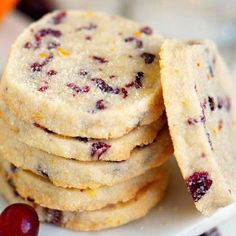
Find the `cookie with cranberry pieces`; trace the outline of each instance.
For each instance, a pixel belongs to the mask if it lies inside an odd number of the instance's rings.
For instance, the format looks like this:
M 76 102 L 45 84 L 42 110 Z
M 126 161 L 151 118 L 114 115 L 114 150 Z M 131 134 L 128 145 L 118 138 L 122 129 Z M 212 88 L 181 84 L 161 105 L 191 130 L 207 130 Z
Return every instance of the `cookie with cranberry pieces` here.
M 15 130 L 15 137 L 20 141 L 32 147 L 37 148 L 46 152 L 63 157 L 83 161 L 121 161 L 129 159 L 132 151 L 138 146 L 141 147 L 152 143 L 156 137 L 159 131 L 163 128 L 166 123 L 166 118 L 164 114 L 156 121 L 148 125 L 138 127 L 131 131 L 127 134 L 119 138 L 106 140 L 102 139 L 90 139 L 82 137 L 65 137 L 54 133 L 36 123 L 31 124 L 16 118 L 0 99 L 0 115 L 5 123 L 10 129 Z
M 27 28 L 17 39 L 12 48 L 1 82 L 1 94 L 10 110 L 18 117 L 32 124 L 34 123 L 58 134 L 73 137 L 83 137 L 100 139 L 119 138 L 138 126 L 150 124 L 159 118 L 164 109 L 161 92 L 159 60 L 159 52 L 162 41 L 161 37 L 137 23 L 120 17 L 97 12 L 75 11 L 65 11 L 60 21 L 56 23 L 54 19 L 62 13 L 57 11 L 47 15 Z
M 70 211 L 88 211 L 100 209 L 110 204 L 115 204 L 119 202 L 126 202 L 135 197 L 138 191 L 152 182 L 160 179 L 164 179 L 167 173 L 165 167 L 155 168 L 141 175 L 119 184 L 112 186 L 106 186 L 95 189 L 85 188 L 87 189 L 66 188 L 58 187 L 54 185 L 49 181 L 28 171 L 26 171 L 16 167 L 1 157 L 0 160 L 0 166 L 5 173 L 8 179 L 15 187 L 18 194 L 25 199 L 34 199 L 34 202 L 45 207 L 59 210 Z
M 163 90 L 164 101 L 168 119 L 169 128 L 173 143 L 175 155 L 184 178 L 187 187 L 195 203 L 198 210 L 204 214 L 210 214 L 219 208 L 227 205 L 235 201 L 236 193 L 236 126 L 236 107 L 235 92 L 232 80 L 230 76 L 227 68 L 214 43 L 207 41 L 199 41 L 179 42 L 175 40 L 168 40 L 164 42 L 161 51 L 161 79 Z
M 129 159 L 125 161 L 119 162 L 94 161 L 90 162 L 68 159 L 54 155 L 48 153 L 29 146 L 17 140 L 14 130 L 10 130 L 0 118 L 0 127 L 1 131 L 0 140 L 0 149 L 5 159 L 12 163 L 17 167 L 30 171 L 50 181 L 57 186 L 64 187 L 79 188 L 97 188 L 105 185 L 110 186 L 129 180 L 146 172 L 148 170 L 160 166 L 166 162 L 173 152 L 173 149 L 168 130 L 165 126 L 161 131 L 153 143 L 145 147 L 141 148 L 138 147 L 133 150 Z
M 145 216 L 153 207 L 161 201 L 164 196 L 168 181 L 168 177 L 167 175 L 163 178 L 155 181 L 146 186 L 139 191 L 134 198 L 124 203 L 112 204 L 101 209 L 92 211 L 85 211 L 81 212 L 75 211 L 62 211 L 43 207 L 35 203 L 33 199 L 25 200 L 18 195 L 12 185 L 8 183 L 2 174 L 0 174 L 1 179 L 0 184 L 0 193 L 11 203 L 20 202 L 29 204 L 35 208 L 39 216 L 40 221 L 48 223 L 78 231 L 84 231 L 99 230 L 119 226 L 138 219 Z

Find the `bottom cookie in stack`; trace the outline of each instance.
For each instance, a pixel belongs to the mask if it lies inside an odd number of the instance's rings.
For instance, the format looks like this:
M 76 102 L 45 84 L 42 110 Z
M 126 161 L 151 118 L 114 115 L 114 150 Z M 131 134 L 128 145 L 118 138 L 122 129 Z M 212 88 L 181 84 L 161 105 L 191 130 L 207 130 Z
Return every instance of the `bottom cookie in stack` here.
M 38 204 L 39 200 L 36 192 L 26 198 L 21 196 L 22 185 L 24 185 L 24 178 L 32 178 L 27 180 L 30 181 L 35 179 L 31 189 L 34 189 L 36 182 L 41 186 L 40 191 L 46 193 L 49 186 L 55 191 L 55 196 L 59 193 L 58 198 L 69 198 L 70 192 L 72 197 L 79 193 L 79 190 L 73 189 L 65 189 L 54 186 L 50 183 L 42 183 L 45 181 L 31 174 L 18 169 L 12 168 L 10 171 L 11 164 L 1 160 L 2 165 L 1 172 L 0 192 L 10 203 L 21 202 L 32 205 L 37 211 L 41 221 L 54 224 L 75 230 L 81 230 L 85 231 L 90 230 L 96 230 L 118 226 L 124 224 L 142 217 L 163 198 L 167 186 L 168 178 L 167 171 L 162 167 L 151 170 L 142 176 L 130 180 L 130 183 L 122 183 L 116 186 L 110 187 L 104 187 L 97 191 L 104 192 L 104 196 L 107 195 L 108 188 L 111 188 L 111 192 L 114 191 L 120 192 L 124 191 L 128 194 L 126 187 L 134 185 L 138 185 L 131 198 L 123 199 L 125 201 L 120 201 L 115 204 L 108 204 L 101 209 L 89 211 L 70 211 L 48 208 Z M 85 192 L 81 191 L 80 195 L 84 194 L 89 199 L 89 195 Z M 34 194 L 35 199 L 31 198 Z M 27 186 L 27 182 L 26 184 L 23 188 Z M 31 193 L 35 191 L 32 190 Z

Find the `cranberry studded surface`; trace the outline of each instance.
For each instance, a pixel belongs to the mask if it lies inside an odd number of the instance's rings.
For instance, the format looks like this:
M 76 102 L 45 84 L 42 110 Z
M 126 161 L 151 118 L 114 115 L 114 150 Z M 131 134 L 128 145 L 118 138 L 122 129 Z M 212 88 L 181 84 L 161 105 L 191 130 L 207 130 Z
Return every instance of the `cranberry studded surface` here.
M 24 204 L 17 203 L 9 206 L 4 210 L 0 216 L 0 235 L 3 236 L 37 236 L 39 231 L 39 221 L 38 216 L 34 209 L 31 206 Z
M 209 177 L 208 172 L 194 172 L 191 176 L 186 179 L 186 182 L 185 182 L 189 192 L 190 192 L 192 197 L 195 202 L 199 201 L 207 192 L 210 188 L 213 182 Z
M 111 146 L 112 145 L 102 142 L 96 142 L 92 144 L 91 152 L 91 156 L 95 159 L 97 160 L 101 160 L 103 155 L 106 153 Z

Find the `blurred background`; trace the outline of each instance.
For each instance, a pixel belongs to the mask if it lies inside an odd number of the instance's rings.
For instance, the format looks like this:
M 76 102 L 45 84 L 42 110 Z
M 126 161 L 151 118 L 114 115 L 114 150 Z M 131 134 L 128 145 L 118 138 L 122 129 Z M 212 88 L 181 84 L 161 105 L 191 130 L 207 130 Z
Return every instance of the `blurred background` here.
M 218 45 L 222 54 L 230 68 L 236 83 L 236 0 L 0 0 L 0 74 L 5 64 L 9 52 L 10 46 L 20 32 L 32 22 L 38 19 L 46 13 L 55 9 L 75 9 L 98 10 L 121 15 L 141 22 L 145 25 L 150 25 L 156 32 L 168 37 L 187 39 L 191 38 L 198 39 L 208 38 L 214 40 Z M 222 235 L 236 235 L 236 218 L 231 220 L 219 226 L 219 230 L 204 235 L 218 236 L 220 231 Z

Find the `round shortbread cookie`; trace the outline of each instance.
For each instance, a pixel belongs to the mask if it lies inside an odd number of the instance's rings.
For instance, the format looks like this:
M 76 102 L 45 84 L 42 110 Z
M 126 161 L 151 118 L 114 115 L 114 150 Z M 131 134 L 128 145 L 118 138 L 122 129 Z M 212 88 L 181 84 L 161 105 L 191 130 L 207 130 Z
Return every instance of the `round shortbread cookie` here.
M 173 40 L 168 40 L 162 45 L 161 56 L 161 68 L 163 92 L 167 114 L 169 127 L 173 142 L 175 155 L 186 183 L 188 189 L 192 196 L 198 210 L 205 214 L 210 214 L 220 207 L 225 206 L 233 202 L 236 198 L 236 131 L 235 127 L 236 123 L 235 93 L 233 84 L 227 69 L 214 44 L 208 41 L 198 42 L 180 42 Z
M 39 216 L 40 221 L 53 224 L 74 230 L 80 231 L 99 230 L 114 227 L 125 224 L 131 221 L 136 220 L 146 215 L 150 209 L 154 207 L 157 203 L 161 201 L 164 195 L 168 182 L 168 178 L 156 181 L 139 191 L 135 198 L 125 203 L 119 203 L 115 205 L 111 205 L 96 211 L 73 212 L 56 210 L 42 207 L 32 202 L 24 200 L 14 191 L 14 186 L 10 183 L 5 180 L 3 176 L 1 176 L 2 181 L 0 181 L 0 193 L 11 203 L 22 202 L 34 206 Z
M 36 123 L 58 134 L 76 137 L 76 136 L 100 139 L 117 138 L 122 136 L 138 126 L 149 124 L 157 120 L 164 109 L 161 91 L 158 57 L 162 38 L 152 33 L 151 29 L 129 20 L 116 16 L 112 16 L 98 12 L 90 13 L 83 11 L 73 11 L 61 12 L 57 11 L 47 15 L 37 22 L 29 26 L 18 38 L 12 47 L 9 59 L 2 78 L 2 96 L 12 112 L 17 116 L 30 123 Z M 60 21 L 53 20 L 64 14 Z
M 140 189 L 154 181 L 166 178 L 166 170 L 163 168 L 156 168 L 148 171 L 144 174 L 122 183 L 109 187 L 103 187 L 96 189 L 71 189 L 58 187 L 41 177 L 16 167 L 7 161 L 1 158 L 0 161 L 0 165 L 6 173 L 8 180 L 12 182 L 18 194 L 25 199 L 34 199 L 34 202 L 44 207 L 66 211 L 88 211 L 100 209 L 110 204 L 115 204 L 119 202 L 126 202 L 135 197 L 135 196 Z
M 120 162 L 104 162 L 100 161 L 88 162 L 79 162 L 81 161 L 67 159 L 53 155 L 47 153 L 31 147 L 18 141 L 11 130 L 6 126 L 0 118 L 0 127 L 1 131 L 0 140 L 0 149 L 3 153 L 3 157 L 16 166 L 26 170 L 29 170 L 36 174 L 51 180 L 55 185 L 63 187 L 72 187 L 81 189 L 86 188 L 91 188 L 93 189 L 105 185 L 111 186 L 128 180 L 144 173 L 149 169 L 162 165 L 173 152 L 172 144 L 170 138 L 167 128 L 161 131 L 157 137 L 155 142 L 143 148 L 136 148 L 132 153 L 129 160 Z
M 77 137 L 77 138 L 64 137 L 51 132 L 35 123 L 36 124 L 31 124 L 18 119 L 11 113 L 2 101 L 0 101 L 0 115 L 7 125 L 11 125 L 11 129 L 15 130 L 15 135 L 18 140 L 25 143 L 30 146 L 34 147 L 52 154 L 63 157 L 83 161 L 93 161 L 97 160 L 112 161 L 120 161 L 129 159 L 130 156 L 133 149 L 138 146 L 144 146 L 153 142 L 157 135 L 157 134 L 166 123 L 166 119 L 165 115 L 161 116 L 157 121 L 149 125 L 138 127 L 127 134 L 117 139 L 105 140 L 97 140 Z

